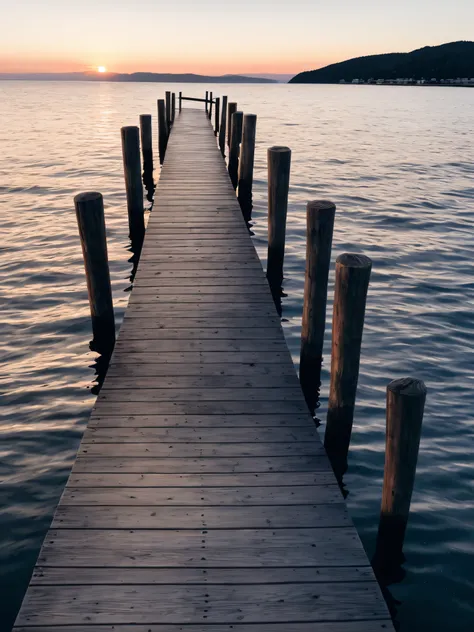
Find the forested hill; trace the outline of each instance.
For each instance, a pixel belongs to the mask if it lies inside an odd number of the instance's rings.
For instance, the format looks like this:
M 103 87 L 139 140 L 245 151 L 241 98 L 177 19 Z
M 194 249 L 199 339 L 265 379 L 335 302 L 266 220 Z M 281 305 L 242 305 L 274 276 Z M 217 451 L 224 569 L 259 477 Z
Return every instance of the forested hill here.
M 367 81 L 371 79 L 394 80 L 398 78 L 406 78 L 415 80 L 436 78 L 438 81 L 442 79 L 467 78 L 474 78 L 474 42 L 466 41 L 460 41 L 433 47 L 426 47 L 407 53 L 396 53 L 376 55 L 356 58 L 330 65 L 320 69 L 300 73 L 290 80 L 290 83 L 336 83 L 342 80 L 349 82 L 355 79 Z

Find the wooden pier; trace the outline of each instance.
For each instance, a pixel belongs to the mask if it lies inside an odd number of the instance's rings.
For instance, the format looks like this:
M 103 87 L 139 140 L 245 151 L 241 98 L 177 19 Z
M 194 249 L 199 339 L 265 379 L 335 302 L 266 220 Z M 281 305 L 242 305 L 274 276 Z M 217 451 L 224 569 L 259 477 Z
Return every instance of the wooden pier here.
M 184 632 L 386 632 L 393 629 L 390 616 L 307 408 L 266 279 L 251 240 L 208 117 L 203 110 L 184 109 L 175 117 L 130 301 L 104 385 L 96 402 L 70 477 L 45 541 L 14 629 L 18 632 Z

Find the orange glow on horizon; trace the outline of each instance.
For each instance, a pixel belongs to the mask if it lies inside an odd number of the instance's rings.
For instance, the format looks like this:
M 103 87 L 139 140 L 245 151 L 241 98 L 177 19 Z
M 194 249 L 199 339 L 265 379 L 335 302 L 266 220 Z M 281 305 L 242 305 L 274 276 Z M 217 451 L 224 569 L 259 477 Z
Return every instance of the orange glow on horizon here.
M 258 62 L 244 59 L 226 61 L 225 59 L 200 60 L 175 57 L 150 63 L 149 59 L 138 59 L 132 62 L 129 58 L 122 60 L 118 60 L 114 63 L 98 65 L 81 61 L 72 60 L 19 58 L 15 59 L 0 57 L 0 73 L 71 73 L 76 72 L 119 73 L 149 72 L 179 74 L 190 73 L 215 76 L 231 74 L 296 74 L 305 70 L 315 69 L 348 57 L 339 55 L 311 60 L 306 59 L 289 61 L 289 60 L 262 59 Z

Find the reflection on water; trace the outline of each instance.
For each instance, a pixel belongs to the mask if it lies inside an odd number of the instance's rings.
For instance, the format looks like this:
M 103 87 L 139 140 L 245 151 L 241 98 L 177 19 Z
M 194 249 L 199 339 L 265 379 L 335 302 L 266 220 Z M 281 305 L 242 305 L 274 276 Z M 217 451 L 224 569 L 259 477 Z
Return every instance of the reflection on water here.
M 369 290 L 356 411 L 347 473 L 344 477 L 350 510 L 370 557 L 374 550 L 381 496 L 385 423 L 385 387 L 391 379 L 412 374 L 424 380 L 429 388 L 415 489 L 405 545 L 405 579 L 390 587 L 402 631 L 465 632 L 474 628 L 474 553 L 471 534 L 474 523 L 474 470 L 472 404 L 474 389 L 472 366 L 474 287 L 472 269 L 474 205 L 473 123 L 474 90 L 349 86 L 220 85 L 206 87 L 237 102 L 241 110 L 258 114 L 252 221 L 254 241 L 265 266 L 266 253 L 266 149 L 273 145 L 288 145 L 293 151 L 282 302 L 285 334 L 296 363 L 299 357 L 304 275 L 306 201 L 331 198 L 337 205 L 332 261 L 341 252 L 363 252 L 373 259 L 373 273 Z M 40 544 L 66 479 L 92 405 L 96 354 L 90 351 L 90 317 L 80 245 L 72 200 L 75 194 L 88 189 L 103 192 L 115 313 L 120 326 L 136 261 L 129 253 L 128 227 L 119 131 L 123 125 L 137 125 L 140 112 L 151 112 L 156 136 L 156 100 L 168 89 L 190 92 L 190 86 L 143 84 L 0 82 L 0 201 L 4 234 L 1 253 L 0 374 L 3 409 L 0 441 L 0 580 L 1 584 L 0 629 L 7 630 L 20 601 Z M 334 278 L 332 266 L 319 411 L 324 433 L 329 382 L 331 304 Z M 194 95 L 202 95 L 202 86 L 195 86 Z

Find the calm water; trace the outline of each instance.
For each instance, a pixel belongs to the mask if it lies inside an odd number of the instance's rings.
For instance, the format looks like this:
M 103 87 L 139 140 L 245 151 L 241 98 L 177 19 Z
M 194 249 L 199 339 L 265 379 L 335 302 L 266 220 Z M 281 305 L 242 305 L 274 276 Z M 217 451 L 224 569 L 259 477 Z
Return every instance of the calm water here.
M 283 310 L 285 333 L 296 363 L 298 356 L 304 273 L 305 204 L 308 199 L 330 198 L 338 205 L 333 254 L 358 250 L 372 257 L 374 264 L 368 302 L 357 407 L 347 481 L 349 507 L 369 555 L 373 552 L 380 502 L 383 469 L 385 386 L 391 379 L 411 374 L 425 380 L 429 390 L 416 484 L 405 549 L 407 575 L 402 583 L 392 587 L 402 631 L 466 631 L 474 629 L 474 437 L 473 412 L 474 280 L 472 254 L 474 247 L 474 90 L 361 86 L 231 86 L 214 86 L 214 94 L 228 94 L 245 111 L 258 114 L 254 225 L 256 247 L 264 260 L 266 225 L 266 147 L 286 143 L 293 151 Z M 156 100 L 167 88 L 200 97 L 207 85 L 0 82 L 0 206 L 2 235 L 0 257 L 0 378 L 3 405 L 0 426 L 0 630 L 9 630 L 24 592 L 42 540 L 66 480 L 93 402 L 94 358 L 88 347 L 91 336 L 85 280 L 72 200 L 79 190 L 98 190 L 104 193 L 115 307 L 119 322 L 127 305 L 130 267 L 119 127 L 137 123 L 140 112 L 155 114 Z M 324 421 L 328 390 L 329 339 L 327 335 L 320 416 Z

